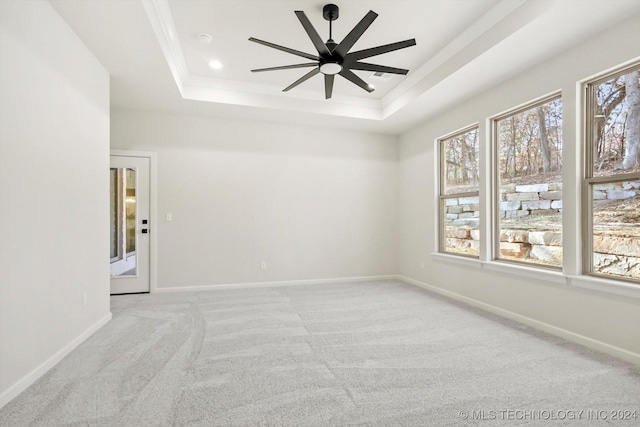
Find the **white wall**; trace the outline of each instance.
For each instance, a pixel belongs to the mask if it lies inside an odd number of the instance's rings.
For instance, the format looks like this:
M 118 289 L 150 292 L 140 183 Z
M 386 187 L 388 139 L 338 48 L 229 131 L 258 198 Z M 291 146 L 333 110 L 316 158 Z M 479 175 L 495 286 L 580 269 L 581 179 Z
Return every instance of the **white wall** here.
M 397 273 L 396 250 L 397 141 L 395 137 L 364 133 L 200 117 L 115 110 L 112 114 L 112 148 L 158 152 L 158 224 L 151 229 L 158 236 L 158 288 L 388 275 Z M 172 213 L 173 221 L 165 221 L 165 213 Z M 261 261 L 266 261 L 267 269 L 260 269 Z
M 1 1 L 0 6 L 0 332 L 0 407 L 24 389 L 109 317 L 108 224 L 109 107 L 109 75 L 48 3 L 44 1 Z M 87 305 L 83 306 L 83 293 L 87 294 Z
M 556 58 L 529 70 L 521 75 L 463 103 L 458 108 L 445 112 L 400 137 L 399 204 L 399 270 L 402 275 L 481 305 L 508 312 L 520 320 L 529 319 L 531 323 L 627 359 L 640 361 L 640 300 L 594 291 L 588 291 L 568 284 L 544 282 L 541 274 L 523 272 L 525 277 L 515 275 L 516 269 L 497 272 L 465 265 L 447 263 L 430 255 L 437 246 L 437 204 L 435 139 L 478 121 L 482 137 L 486 134 L 486 118 L 562 88 L 564 117 L 564 215 L 565 275 L 579 274 L 579 252 L 574 249 L 580 246 L 579 212 L 580 138 L 576 131 L 576 85 L 578 81 L 640 56 L 640 44 L 634 42 L 640 33 L 640 16 L 636 15 L 608 32 L 601 34 Z M 489 203 L 486 181 L 480 198 L 484 204 Z M 424 260 L 425 268 L 419 266 Z

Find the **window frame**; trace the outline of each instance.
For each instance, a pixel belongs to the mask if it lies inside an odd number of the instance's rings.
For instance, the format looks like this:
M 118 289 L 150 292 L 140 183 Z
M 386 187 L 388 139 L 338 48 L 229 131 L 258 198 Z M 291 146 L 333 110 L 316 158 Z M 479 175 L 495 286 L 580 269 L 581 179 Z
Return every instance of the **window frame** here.
M 473 123 L 436 139 L 438 158 L 438 242 L 437 253 L 447 255 L 479 260 L 481 255 L 481 244 L 478 251 L 478 255 L 452 252 L 446 250 L 446 224 L 445 217 L 446 199 L 465 197 L 478 197 L 480 206 L 480 194 L 481 178 L 479 178 L 478 186 L 478 190 L 469 192 L 445 194 L 445 186 L 446 182 L 445 177 L 446 171 L 444 142 L 475 130 L 477 132 L 478 144 L 478 174 L 481 174 L 480 161 L 481 151 L 480 128 L 479 123 Z M 480 213 L 479 221 L 482 222 L 482 209 Z
M 564 104 L 562 91 L 559 90 L 525 103 L 489 118 L 490 123 L 491 161 L 491 169 L 490 173 L 491 185 L 491 255 L 491 261 L 558 272 L 563 271 L 564 261 L 564 255 L 560 266 L 555 266 L 508 259 L 500 257 L 500 234 L 501 230 L 500 223 L 500 153 L 498 137 L 498 122 L 507 118 L 538 107 L 558 99 L 562 100 L 563 108 L 563 124 L 564 122 Z M 563 137 L 563 143 L 562 158 L 564 155 L 564 134 Z M 564 220 L 564 210 L 562 213 L 562 224 Z M 564 253 L 564 242 L 562 248 Z
M 593 193 L 592 189 L 593 185 L 612 183 L 630 180 L 640 180 L 640 172 L 613 175 L 609 176 L 594 176 L 593 152 L 594 148 L 594 134 L 593 130 L 595 114 L 593 99 L 595 95 L 597 86 L 609 80 L 615 79 L 630 72 L 640 69 L 640 60 L 600 74 L 594 78 L 582 82 L 583 103 L 582 108 L 582 131 L 584 136 L 581 140 L 584 144 L 582 164 L 581 195 L 581 219 L 582 223 L 581 232 L 582 243 L 581 247 L 582 253 L 580 257 L 582 265 L 581 270 L 583 276 L 591 277 L 640 285 L 640 280 L 620 276 L 616 276 L 595 272 L 593 262 Z

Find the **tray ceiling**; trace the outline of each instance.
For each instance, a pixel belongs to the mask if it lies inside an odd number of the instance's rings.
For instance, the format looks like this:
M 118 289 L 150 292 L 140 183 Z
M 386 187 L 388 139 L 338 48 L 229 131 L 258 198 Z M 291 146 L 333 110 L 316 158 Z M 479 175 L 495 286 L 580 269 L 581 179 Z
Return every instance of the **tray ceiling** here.
M 307 71 L 293 70 L 251 73 L 251 69 L 299 63 L 301 58 L 247 41 L 253 37 L 314 54 L 314 47 L 294 13 L 302 9 L 323 39 L 328 38 L 328 22 L 322 18 L 322 7 L 328 2 L 309 0 L 128 0 L 49 0 L 109 71 L 112 79 L 112 106 L 119 108 L 160 110 L 274 121 L 335 126 L 389 133 L 399 133 L 436 112 L 449 107 L 505 80 L 640 11 L 640 2 L 633 0 L 354 0 L 339 3 L 340 17 L 333 25 L 333 37 L 338 43 L 370 9 L 380 15 L 353 47 L 358 50 L 412 38 L 416 38 L 416 46 L 371 58 L 367 62 L 409 69 L 409 75 L 375 79 L 370 72 L 355 72 L 377 88 L 371 94 L 337 76 L 332 99 L 325 101 L 322 77 L 316 76 L 288 92 L 281 91 Z M 211 34 L 211 44 L 202 44 L 198 38 L 199 33 Z M 215 71 L 207 64 L 212 60 L 219 60 L 224 67 Z

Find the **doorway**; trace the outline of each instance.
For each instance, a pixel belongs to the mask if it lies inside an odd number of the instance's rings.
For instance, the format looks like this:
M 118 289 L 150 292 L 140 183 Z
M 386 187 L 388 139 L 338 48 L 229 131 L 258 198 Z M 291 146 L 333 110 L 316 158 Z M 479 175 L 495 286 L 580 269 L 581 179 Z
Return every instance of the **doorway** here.
M 150 292 L 150 274 L 151 270 L 150 243 L 151 223 L 150 212 L 150 158 L 111 154 L 110 160 L 110 273 L 111 279 L 110 294 L 121 294 Z

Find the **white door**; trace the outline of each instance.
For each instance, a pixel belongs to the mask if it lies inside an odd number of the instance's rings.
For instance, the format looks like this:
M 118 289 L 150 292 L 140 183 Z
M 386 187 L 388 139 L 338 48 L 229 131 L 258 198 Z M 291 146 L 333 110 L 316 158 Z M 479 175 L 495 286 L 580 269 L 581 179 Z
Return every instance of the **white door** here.
M 143 157 L 132 157 L 112 155 L 110 165 L 110 255 L 111 294 L 119 294 L 149 292 L 150 288 L 150 249 L 149 234 L 152 230 L 149 219 L 150 207 L 150 159 Z

